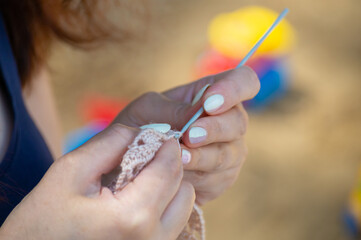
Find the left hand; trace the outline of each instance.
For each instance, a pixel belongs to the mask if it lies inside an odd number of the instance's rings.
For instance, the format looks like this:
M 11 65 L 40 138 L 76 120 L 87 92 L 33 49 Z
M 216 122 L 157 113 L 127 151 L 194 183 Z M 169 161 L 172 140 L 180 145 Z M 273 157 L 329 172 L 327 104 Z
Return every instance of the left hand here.
M 192 83 L 172 89 L 162 93 L 147 93 L 137 99 L 127 106 L 117 117 L 114 121 L 133 127 L 137 127 L 151 123 L 169 123 L 173 129 L 180 130 L 191 117 L 202 105 L 207 112 L 199 119 L 193 123 L 183 136 L 183 159 L 187 162 L 188 151 L 192 159 L 184 165 L 185 172 L 184 179 L 191 182 L 195 188 L 197 203 L 201 205 L 217 197 L 232 185 L 237 178 L 247 153 L 245 142 L 243 137 L 247 128 L 248 116 L 241 102 L 252 98 L 258 93 L 260 85 L 256 75 L 249 67 L 243 67 L 206 77 Z M 192 107 L 192 101 L 200 90 L 207 84 L 211 84 L 198 101 Z

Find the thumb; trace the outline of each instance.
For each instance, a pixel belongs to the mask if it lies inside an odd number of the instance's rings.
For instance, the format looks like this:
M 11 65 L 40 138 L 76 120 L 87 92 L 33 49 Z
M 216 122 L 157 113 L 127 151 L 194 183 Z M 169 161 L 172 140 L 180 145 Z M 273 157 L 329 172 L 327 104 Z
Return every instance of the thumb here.
M 120 164 L 123 155 L 127 149 L 127 147 L 133 140 L 139 131 L 119 124 L 113 124 L 77 149 L 71 152 L 63 157 L 66 162 L 70 163 L 69 167 L 65 169 L 70 176 L 73 176 L 72 182 L 83 190 L 87 190 L 91 184 L 100 187 L 101 175 L 108 173 Z
M 171 125 L 172 129 L 176 129 L 180 130 L 187 122 L 197 111 L 201 107 L 201 103 L 197 104 L 193 106 L 189 103 L 184 102 L 171 99 L 162 94 L 158 93 L 151 92 L 145 94 L 139 98 L 125 109 L 125 114 L 132 117 L 137 121 L 137 125 L 140 126 L 152 123 L 166 123 Z M 132 124 L 130 123 L 124 123 L 127 124 Z

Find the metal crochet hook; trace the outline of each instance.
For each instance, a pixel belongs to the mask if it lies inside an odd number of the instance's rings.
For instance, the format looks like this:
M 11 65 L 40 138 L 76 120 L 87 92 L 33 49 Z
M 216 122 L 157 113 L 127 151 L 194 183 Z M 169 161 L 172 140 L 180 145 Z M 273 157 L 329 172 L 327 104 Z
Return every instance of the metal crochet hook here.
M 248 53 L 237 66 L 236 68 L 238 68 L 244 65 L 248 60 L 256 51 L 263 42 L 274 29 L 286 15 L 289 11 L 288 7 L 281 12 L 281 13 L 270 27 L 265 33 L 257 42 Z M 180 136 L 177 138 L 180 138 L 190 126 L 192 124 L 204 113 L 204 109 L 202 106 L 192 117 L 185 125 L 180 132 L 181 134 L 177 135 Z

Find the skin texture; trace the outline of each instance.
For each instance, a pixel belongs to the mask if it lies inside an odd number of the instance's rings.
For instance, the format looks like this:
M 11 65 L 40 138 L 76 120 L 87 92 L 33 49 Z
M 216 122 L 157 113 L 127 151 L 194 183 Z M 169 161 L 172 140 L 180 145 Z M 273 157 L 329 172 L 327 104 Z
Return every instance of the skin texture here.
M 30 83 L 23 91 L 23 98 L 28 111 L 45 140 L 55 160 L 62 155 L 62 137 L 59 119 L 57 115 L 54 97 L 52 92 L 48 74 L 45 68 L 42 68 Z M 7 86 L 3 85 L 0 90 L 0 163 L 7 149 L 10 140 L 13 124 L 13 118 L 10 105 L 11 105 L 10 101 L 6 97 L 5 90 Z
M 114 122 L 118 122 L 129 126 L 138 127 L 150 123 L 169 123 L 173 129 L 181 129 L 194 113 L 201 107 L 208 97 L 220 93 L 224 98 L 224 104 L 215 111 L 205 114 L 194 123 L 190 127 L 184 135 L 182 147 L 188 150 L 192 156 L 191 161 L 183 167 L 185 168 L 184 179 L 192 183 L 196 191 L 196 202 L 201 205 L 219 196 L 234 183 L 237 178 L 247 154 L 247 149 L 244 140 L 248 122 L 248 116 L 241 103 L 253 97 L 258 93 L 260 86 L 259 81 L 255 73 L 249 67 L 244 67 L 232 70 L 216 75 L 206 77 L 192 83 L 161 93 L 147 93 L 134 101 L 118 115 Z M 207 136 L 205 140 L 196 144 L 192 144 L 189 139 L 189 130 L 193 127 L 201 127 L 207 130 Z M 192 100 L 205 84 L 211 84 L 197 103 L 192 107 Z
M 78 149 L 62 157 L 53 164 L 40 182 L 11 213 L 0 230 L 0 239 L 161 239 L 175 239 L 188 220 L 195 198 L 198 203 L 202 204 L 217 197 L 233 184 L 238 175 L 247 152 L 243 137 L 246 131 L 248 118 L 240 102 L 253 97 L 259 91 L 259 83 L 256 75 L 251 69 L 244 67 L 238 69 L 207 77 L 190 84 L 161 93 L 147 93 L 133 102 L 120 113 L 111 126 Z M 224 104 L 215 111 L 206 113 L 191 126 L 203 127 L 207 132 L 207 138 L 202 142 L 192 144 L 189 140 L 188 131 L 184 134 L 182 147 L 191 152 L 192 160 L 182 167 L 180 152 L 177 143 L 173 140 L 166 142 L 151 163 L 140 174 L 136 179 L 121 191 L 114 195 L 106 188 L 101 186 L 101 176 L 110 172 L 119 162 L 126 149 L 138 132 L 135 128 L 150 123 L 170 123 L 174 129 L 180 129 L 202 105 L 208 97 L 215 94 L 221 94 L 224 98 Z M 42 105 L 50 95 L 50 87 L 44 87 L 45 94 L 41 94 L 31 101 L 27 98 L 29 109 L 37 125 L 51 124 L 42 118 L 49 115 L 44 114 L 51 105 Z M 211 84 L 197 104 L 191 105 L 192 100 L 199 90 L 207 83 Z M 39 127 L 45 138 L 50 144 L 57 133 L 49 134 L 44 127 Z M 45 106 L 43 111 L 36 110 L 41 106 Z
M 202 105 L 208 97 L 217 94 L 224 96 L 225 103 L 214 112 L 205 114 L 191 126 L 203 127 L 208 133 L 205 141 L 195 144 L 190 143 L 188 134 L 189 130 L 184 134 L 182 147 L 188 150 L 192 156 L 191 161 L 184 166 L 185 171 L 184 178 L 193 184 L 196 190 L 197 203 L 201 205 L 219 196 L 232 185 L 238 176 L 247 154 L 247 149 L 244 138 L 248 122 L 248 116 L 241 103 L 242 102 L 255 96 L 259 90 L 260 85 L 256 75 L 248 66 L 206 77 L 192 83 L 172 89 L 162 93 L 150 92 L 143 95 L 127 106 L 114 121 L 132 127 L 138 127 L 150 123 L 169 123 L 173 129 L 181 129 L 190 118 Z M 32 85 L 24 91 L 25 100 L 30 112 L 55 156 L 60 156 L 60 134 L 58 121 L 54 106 L 54 102 L 48 78 L 44 69 L 37 77 Z M 212 84 L 207 89 L 200 100 L 193 106 L 191 104 L 194 97 L 207 84 Z
M 195 199 L 194 189 L 192 185 L 182 180 L 183 172 L 178 145 L 174 139 L 165 143 L 158 152 L 153 160 L 138 176 L 133 182 L 129 184 L 121 191 L 115 194 L 111 193 L 109 189 L 101 186 L 101 176 L 117 166 L 127 147 L 139 131 L 117 124 L 113 125 L 76 150 L 62 157 L 53 164 L 39 184 L 23 200 L 13 211 L 0 229 L 0 238 L 5 240 L 10 239 L 120 239 L 132 239 L 136 240 L 145 239 L 175 239 L 182 230 L 190 215 Z
M 23 96 L 26 107 L 33 120 L 42 134 L 55 160 L 62 155 L 62 137 L 60 123 L 59 118 L 57 114 L 54 96 L 52 91 L 48 73 L 44 67 L 36 74 L 34 78 L 31 82 L 23 91 Z

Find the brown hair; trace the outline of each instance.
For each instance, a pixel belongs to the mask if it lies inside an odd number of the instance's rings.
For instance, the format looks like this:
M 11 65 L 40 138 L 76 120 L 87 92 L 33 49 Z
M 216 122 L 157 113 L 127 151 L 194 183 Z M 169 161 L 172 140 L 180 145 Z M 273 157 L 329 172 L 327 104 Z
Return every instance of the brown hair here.
M 88 0 L 0 0 L 0 10 L 2 13 L 17 64 L 23 87 L 27 83 L 28 83 L 33 73 L 45 62 L 52 40 L 57 39 L 78 47 L 88 46 L 100 41 L 113 38 L 118 39 L 122 39 L 128 35 L 128 32 L 123 29 L 116 29 L 120 31 L 114 31 L 114 26 L 105 18 L 104 9 L 109 6 L 110 1 Z

